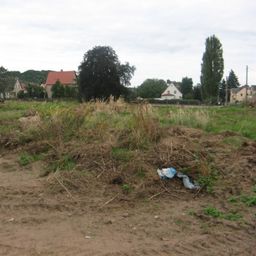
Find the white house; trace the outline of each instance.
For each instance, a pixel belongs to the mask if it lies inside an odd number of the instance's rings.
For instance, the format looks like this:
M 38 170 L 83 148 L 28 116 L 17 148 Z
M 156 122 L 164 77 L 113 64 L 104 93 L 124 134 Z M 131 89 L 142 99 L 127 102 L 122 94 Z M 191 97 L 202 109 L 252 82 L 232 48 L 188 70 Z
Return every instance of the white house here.
M 18 93 L 21 91 L 27 92 L 26 91 L 26 86 L 27 88 L 26 84 L 23 83 L 19 81 L 19 79 L 17 78 L 15 83 L 13 91 L 12 90 L 11 94 L 13 97 L 17 97 Z
M 163 93 L 162 92 L 161 99 L 168 99 L 166 100 L 173 99 L 182 99 L 182 95 L 181 93 L 176 87 L 172 82 Z

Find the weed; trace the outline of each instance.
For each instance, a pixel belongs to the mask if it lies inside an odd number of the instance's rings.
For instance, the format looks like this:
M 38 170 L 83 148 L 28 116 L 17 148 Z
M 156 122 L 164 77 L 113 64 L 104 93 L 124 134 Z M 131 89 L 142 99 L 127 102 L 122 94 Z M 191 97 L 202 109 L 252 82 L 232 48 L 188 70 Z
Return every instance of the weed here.
M 197 180 L 199 184 L 203 187 L 205 187 L 208 193 L 212 193 L 213 192 L 213 188 L 215 184 L 216 180 L 217 182 L 218 176 L 217 171 L 211 171 L 210 175 L 205 176 L 201 175 L 199 177 Z
M 251 207 L 256 205 L 256 196 L 254 195 L 240 195 L 242 196 L 231 197 L 227 200 L 232 203 L 236 203 L 241 202 L 245 204 L 246 206 Z
M 219 218 L 228 220 L 232 221 L 236 221 L 242 219 L 242 215 L 236 212 L 232 212 L 226 213 L 222 212 L 216 208 L 212 206 L 207 206 L 209 207 L 204 208 L 203 212 L 207 215 L 210 216 L 214 218 Z
M 231 203 L 236 203 L 240 201 L 240 198 L 237 196 L 233 196 L 231 197 L 227 200 Z
M 241 195 L 241 201 L 246 204 L 246 205 L 250 207 L 252 206 L 256 206 L 256 197 L 255 195 L 251 196 L 246 195 L 248 196 L 243 195 L 242 197 Z
M 232 221 L 236 221 L 241 219 L 242 217 L 242 215 L 237 213 L 228 213 L 223 216 L 224 218 L 224 219 Z
M 130 193 L 132 191 L 132 187 L 128 184 L 123 184 L 122 187 L 123 192 L 126 193 Z
M 66 155 L 62 156 L 59 160 L 56 160 L 50 165 L 50 169 L 53 171 L 61 170 L 65 170 L 70 171 L 74 169 L 76 165 L 76 163 L 73 158 L 68 155 Z
M 207 207 L 203 210 L 206 215 L 216 218 L 222 217 L 223 216 L 222 212 L 217 209 L 214 207 L 208 206 L 210 207 Z
M 19 158 L 19 163 L 21 166 L 25 166 L 31 163 L 42 159 L 42 156 L 38 155 L 32 155 L 26 152 L 24 153 L 22 153 Z

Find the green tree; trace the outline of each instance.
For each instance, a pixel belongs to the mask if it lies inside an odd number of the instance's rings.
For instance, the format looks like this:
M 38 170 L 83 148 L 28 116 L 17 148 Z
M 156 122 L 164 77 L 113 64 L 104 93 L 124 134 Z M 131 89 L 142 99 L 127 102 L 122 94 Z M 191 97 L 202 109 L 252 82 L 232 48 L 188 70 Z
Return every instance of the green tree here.
M 61 98 L 65 97 L 65 89 L 63 85 L 61 84 L 59 80 L 58 79 L 54 85 L 53 84 L 51 91 L 52 89 L 52 97 L 55 98 Z
M 96 46 L 91 50 L 87 51 L 84 56 L 81 64 L 79 67 L 79 95 L 81 99 L 88 101 L 97 99 L 106 100 L 112 95 L 116 99 L 122 94 L 127 93 L 126 86 L 130 85 L 130 81 L 133 75 L 135 70 L 135 66 L 130 66 L 129 63 L 121 64 L 115 51 L 111 47 L 107 46 Z
M 228 87 L 229 89 L 234 88 L 236 88 L 240 86 L 240 84 L 238 80 L 238 78 L 233 70 L 231 70 L 228 77 L 227 81 Z
M 183 96 L 183 99 L 192 99 L 193 97 L 193 82 L 192 78 L 191 78 L 186 77 L 182 78 L 182 80 L 180 89 Z
M 9 75 L 7 68 L 6 70 L 2 65 L 0 68 L 0 93 L 2 93 L 5 98 L 6 93 L 12 90 L 14 88 L 12 88 L 14 84 L 14 79 L 12 79 Z
M 197 100 L 202 101 L 202 88 L 201 84 L 196 84 L 198 85 L 194 86 L 193 91 L 193 98 Z
M 139 97 L 146 98 L 160 98 L 161 96 L 161 95 L 167 87 L 167 83 L 164 80 L 160 79 L 147 79 L 138 87 L 137 92 Z
M 205 44 L 206 48 L 204 53 L 203 56 L 201 68 L 201 80 L 203 96 L 204 100 L 213 103 L 217 102 L 218 90 L 219 90 L 220 82 L 223 76 L 224 69 L 224 65 L 223 52 L 222 45 L 218 38 L 214 35 L 206 39 L 206 43 Z
M 219 92 L 219 99 L 222 104 L 225 103 L 226 91 L 226 81 L 224 78 L 221 82 Z

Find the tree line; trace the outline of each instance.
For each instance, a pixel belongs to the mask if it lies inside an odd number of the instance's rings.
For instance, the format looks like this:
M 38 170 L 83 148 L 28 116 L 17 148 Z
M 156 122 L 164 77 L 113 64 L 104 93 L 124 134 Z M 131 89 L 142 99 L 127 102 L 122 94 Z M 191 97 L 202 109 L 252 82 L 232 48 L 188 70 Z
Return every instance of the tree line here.
M 62 85 L 58 80 L 52 88 L 53 98 L 71 97 L 77 97 L 82 101 L 87 101 L 99 99 L 102 100 L 108 100 L 111 95 L 116 99 L 122 96 L 127 99 L 139 97 L 146 98 L 160 98 L 163 92 L 171 81 L 160 79 L 146 79 L 141 85 L 136 88 L 129 88 L 131 79 L 136 69 L 127 62 L 123 64 L 120 62 L 117 54 L 110 46 L 97 46 L 92 49 L 87 51 L 84 55 L 81 63 L 78 68 L 78 90 Z M 240 85 L 237 77 L 233 70 L 231 70 L 227 80 L 223 80 L 224 68 L 223 50 L 220 40 L 214 35 L 207 38 L 205 44 L 205 51 L 202 58 L 200 84 L 194 85 L 192 78 L 184 77 L 181 82 L 173 82 L 181 92 L 184 99 L 195 99 L 209 103 L 224 102 L 227 93 L 231 91 L 226 89 L 236 88 Z M 1 66 L 0 71 L 0 92 L 8 91 L 11 80 L 15 76 L 26 77 L 27 80 L 41 82 L 46 80 L 47 71 L 42 71 L 38 72 L 32 70 L 21 73 L 9 72 Z M 46 97 L 42 89 L 37 88 L 31 83 L 28 87 L 27 97 Z M 25 97 L 25 93 L 21 93 L 20 97 Z

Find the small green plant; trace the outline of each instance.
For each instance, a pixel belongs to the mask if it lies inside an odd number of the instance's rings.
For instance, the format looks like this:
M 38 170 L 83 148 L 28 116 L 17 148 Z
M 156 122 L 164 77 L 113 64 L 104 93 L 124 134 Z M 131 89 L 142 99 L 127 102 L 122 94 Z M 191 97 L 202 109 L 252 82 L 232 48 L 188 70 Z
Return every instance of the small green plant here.
M 240 195 L 242 196 L 231 197 L 227 200 L 231 203 L 236 203 L 241 202 L 245 204 L 246 206 L 251 207 L 256 205 L 256 196 L 254 195 Z
M 132 187 L 128 184 L 123 184 L 122 187 L 123 192 L 128 193 L 130 193 L 132 189 Z
M 242 215 L 236 212 L 233 212 L 225 213 L 212 206 L 207 206 L 209 207 L 204 208 L 203 212 L 207 215 L 215 218 L 219 218 L 228 220 L 232 221 L 236 221 L 242 219 Z
M 256 196 L 252 195 L 254 196 L 241 196 L 241 201 L 246 204 L 246 205 L 250 207 L 255 206 L 256 206 Z
M 217 181 L 218 177 L 217 171 L 211 171 L 210 175 L 206 176 L 200 175 L 198 179 L 199 180 L 197 180 L 201 187 L 205 187 L 208 193 L 212 193 L 213 192 L 213 188 L 216 181 Z
M 240 201 L 240 198 L 237 196 L 233 196 L 231 197 L 227 200 L 231 203 L 236 203 Z
M 210 207 L 206 207 L 203 211 L 206 215 L 216 218 L 222 217 L 223 216 L 222 212 L 215 208 L 216 207 L 208 206 Z
M 256 185 L 254 185 L 252 190 L 255 194 L 256 192 Z
M 39 155 L 32 155 L 26 152 L 24 153 L 22 153 L 19 158 L 19 163 L 21 166 L 25 166 L 33 162 L 40 160 L 42 157 Z
M 62 158 L 56 161 L 54 161 L 54 162 L 50 167 L 50 168 L 52 171 L 63 170 L 69 171 L 73 170 L 76 165 L 76 162 L 68 155 L 64 155 Z
M 224 218 L 224 219 L 232 221 L 236 221 L 241 219 L 242 217 L 242 215 L 237 213 L 228 213 L 223 216 Z

